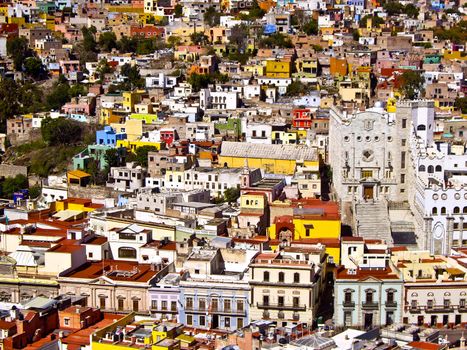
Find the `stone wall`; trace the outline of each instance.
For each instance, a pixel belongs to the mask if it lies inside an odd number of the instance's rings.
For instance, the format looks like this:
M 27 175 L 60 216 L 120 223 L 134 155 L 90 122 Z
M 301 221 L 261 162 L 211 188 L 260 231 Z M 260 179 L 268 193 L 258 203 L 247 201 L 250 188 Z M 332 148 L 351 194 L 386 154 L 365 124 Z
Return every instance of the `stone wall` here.
M 26 166 L 21 166 L 6 164 L 0 164 L 0 177 L 16 177 L 16 176 L 21 174 L 27 176 L 28 171 Z

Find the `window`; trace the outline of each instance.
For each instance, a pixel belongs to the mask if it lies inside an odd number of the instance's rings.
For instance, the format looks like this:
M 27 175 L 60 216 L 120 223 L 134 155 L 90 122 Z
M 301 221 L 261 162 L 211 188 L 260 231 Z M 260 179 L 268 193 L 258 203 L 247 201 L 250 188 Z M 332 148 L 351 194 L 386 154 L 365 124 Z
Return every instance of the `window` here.
M 244 324 L 244 322 L 243 318 L 237 318 L 237 329 L 239 329 L 243 328 Z
M 432 215 L 437 215 L 438 212 L 437 207 L 433 207 L 432 210 Z
M 346 291 L 344 295 L 344 302 L 347 303 L 351 303 L 352 301 L 352 292 L 348 291 Z
M 237 300 L 237 311 L 240 312 L 244 311 L 244 304 L 243 300 Z
M 434 174 L 434 168 L 431 164 L 429 167 L 428 165 L 428 173 L 432 174 L 433 172 Z
M 269 296 L 267 295 L 263 295 L 263 304 L 264 306 L 268 306 L 269 304 Z
M 461 308 L 465 308 L 466 304 L 465 301 L 467 300 L 463 299 L 460 299 L 459 302 L 459 307 Z
M 392 303 L 394 302 L 394 291 L 388 291 L 387 294 L 387 302 Z
M 402 127 L 404 130 L 407 126 L 407 119 L 402 119 Z
M 157 300 L 151 300 L 151 309 L 156 310 L 157 310 L 158 304 Z
M 438 164 L 435 168 L 436 173 L 437 172 L 441 172 L 442 171 L 442 167 L 439 165 Z
M 453 212 L 455 214 L 459 214 L 460 212 L 460 207 L 454 207 Z
M 283 296 L 279 296 L 278 299 L 278 305 L 279 307 L 283 307 L 284 305 L 284 298 Z
M 106 309 L 106 297 L 99 297 L 99 305 L 100 309 Z
M 278 281 L 282 283 L 283 283 L 285 279 L 285 275 L 284 272 L 279 272 L 278 277 Z
M 264 282 L 269 282 L 269 272 L 267 271 L 266 270 L 263 274 L 263 278 Z
M 433 300 L 427 300 L 427 308 L 431 309 L 432 307 L 433 309 Z
M 211 300 L 211 307 L 212 311 L 217 311 L 218 309 L 218 300 L 219 299 L 215 298 Z
M 419 172 L 425 172 L 426 171 L 426 167 L 424 165 L 420 165 L 419 168 Z
M 193 307 L 193 298 L 191 297 L 187 297 L 186 300 L 186 308 L 188 309 L 192 309 Z
M 65 326 L 69 326 L 70 324 L 70 319 L 68 318 L 64 318 L 64 324 Z
M 295 307 L 299 307 L 300 303 L 300 298 L 298 297 L 293 297 L 293 306 Z
M 187 325 L 192 325 L 193 323 L 193 316 L 191 315 L 187 315 L 187 317 L 186 321 Z
M 444 308 L 446 308 L 446 309 L 450 307 L 450 300 L 448 299 L 444 299 L 443 302 Z
M 118 254 L 119 258 L 134 259 L 136 259 L 137 252 L 136 254 L 136 249 L 129 247 L 120 247 L 118 251 Z
M 230 319 L 230 317 L 225 317 L 225 328 L 230 328 L 231 324 Z
M 206 299 L 202 298 L 200 298 L 199 301 L 199 310 L 201 311 L 206 309 Z
M 401 153 L 401 167 L 403 170 L 406 166 L 406 152 L 404 151 L 402 152 Z
M 405 174 L 401 174 L 401 181 L 400 179 L 402 185 L 403 184 L 405 183 Z
M 231 300 L 229 299 L 225 299 L 224 302 L 224 311 L 230 311 L 231 309 Z
M 167 302 L 166 300 L 162 300 L 161 303 L 161 309 L 165 311 L 166 309 L 167 311 Z
M 446 207 L 442 207 L 441 210 L 441 215 L 446 215 Z
M 373 174 L 373 171 L 371 170 L 362 170 L 361 173 L 361 178 L 371 178 Z
M 366 294 L 366 303 L 373 303 L 373 292 L 371 291 L 367 291 Z
M 294 272 L 294 283 L 300 283 L 300 275 L 297 271 L 295 274 Z
M 347 326 L 351 326 L 352 324 L 352 312 L 350 311 L 344 311 L 344 325 Z
M 199 315 L 199 326 L 200 326 L 204 327 L 206 324 L 206 320 L 205 316 L 201 315 L 200 317 Z
M 177 311 L 177 302 L 175 301 L 171 301 L 171 311 Z
M 386 325 L 390 325 L 394 323 L 394 312 L 392 311 L 387 311 L 386 314 Z
M 134 312 L 138 312 L 139 310 L 139 300 L 133 300 L 133 310 Z

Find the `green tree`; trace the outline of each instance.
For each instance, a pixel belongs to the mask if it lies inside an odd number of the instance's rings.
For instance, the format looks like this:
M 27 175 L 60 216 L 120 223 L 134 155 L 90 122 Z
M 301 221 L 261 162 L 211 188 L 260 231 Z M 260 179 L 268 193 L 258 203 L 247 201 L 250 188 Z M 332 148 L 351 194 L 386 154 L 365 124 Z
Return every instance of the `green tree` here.
M 69 98 L 77 97 L 80 96 L 84 96 L 88 94 L 86 86 L 80 84 L 73 84 L 69 89 L 68 94 Z
M 191 42 L 196 45 L 207 45 L 207 44 L 209 41 L 209 39 L 206 34 L 205 34 L 201 32 L 195 32 L 190 35 Z
M 174 48 L 180 44 L 181 40 L 181 38 L 177 36 L 172 36 L 174 35 L 168 37 L 167 42 L 169 46 L 169 47 Z
M 414 4 L 410 4 L 410 3 L 405 6 L 403 11 L 408 17 L 413 18 L 417 18 L 419 14 L 419 10 Z
M 135 158 L 134 158 L 136 163 L 141 166 L 146 167 L 148 166 L 148 153 L 151 152 L 156 152 L 157 150 L 158 149 L 154 146 L 150 146 L 146 145 L 147 146 L 142 146 L 137 148 L 135 154 Z
M 8 55 L 12 57 L 14 64 L 15 69 L 18 71 L 22 71 L 24 62 L 27 58 L 32 56 L 32 52 L 29 48 L 28 40 L 24 37 L 18 37 L 7 40 L 7 51 Z
M 216 10 L 213 6 L 209 6 L 211 7 L 207 8 L 204 14 L 204 22 L 206 22 L 211 28 L 220 24 L 220 18 L 221 14 L 218 12 Z
M 240 19 L 250 21 L 254 21 L 257 19 L 261 19 L 266 13 L 264 10 L 259 7 L 257 0 L 254 0 L 252 5 L 247 15 L 243 14 L 243 13 L 239 15 Z
M 104 157 L 105 161 L 107 165 L 106 167 L 109 169 L 112 167 L 117 167 L 121 165 L 122 163 L 122 159 L 120 155 L 119 149 L 115 148 L 111 148 L 111 149 L 106 150 Z
M 175 18 L 179 18 L 183 16 L 183 6 L 181 4 L 177 4 L 176 6 L 175 4 L 174 14 Z
M 82 133 L 83 129 L 79 123 L 65 118 L 60 118 L 55 119 L 47 118 L 42 121 L 41 126 L 41 132 L 43 140 L 48 144 L 52 146 L 61 145 L 66 145 L 75 144 L 82 140 Z
M 268 36 L 261 39 L 259 43 L 259 47 L 262 48 L 267 48 L 271 49 L 276 48 L 292 48 L 293 44 L 290 38 L 286 35 L 282 33 L 275 33 L 273 34 Z
M 467 114 L 467 97 L 458 97 L 460 98 L 456 98 L 454 106 L 464 114 Z
M 100 34 L 99 39 L 99 46 L 102 50 L 106 52 L 110 52 L 112 49 L 117 48 L 117 41 L 116 36 L 114 32 L 104 32 Z
M 32 77 L 32 78 L 37 80 L 45 77 L 46 75 L 46 70 L 40 59 L 36 57 L 29 57 L 25 59 L 24 64 L 24 69 L 26 73 L 27 74 Z
M 138 42 L 137 38 L 134 37 L 130 38 L 123 36 L 117 43 L 117 47 L 120 52 L 124 53 L 128 53 L 135 52 L 137 48 Z
M 41 195 L 42 191 L 42 189 L 40 185 L 36 184 L 36 185 L 29 187 L 29 198 L 33 199 L 37 198 Z
M 372 27 L 375 28 L 376 28 L 385 23 L 384 19 L 378 16 L 367 15 L 360 19 L 359 23 L 359 27 L 362 28 L 366 28 L 368 19 L 372 19 Z
M 2 79 L 0 82 L 0 131 L 5 133 L 6 129 L 6 120 L 20 113 L 22 108 L 18 99 L 19 88 L 16 82 L 10 79 Z
M 404 7 L 400 2 L 396 1 L 386 1 L 388 2 L 384 3 L 383 8 L 385 11 L 389 16 L 393 16 L 398 15 L 402 13 L 404 9 Z
M 423 76 L 418 71 L 408 70 L 403 73 L 400 77 L 400 83 L 401 87 L 400 89 L 404 97 L 404 98 L 412 100 L 417 98 L 422 97 L 423 91 L 423 86 L 425 81 Z
M 224 197 L 225 201 L 229 203 L 236 202 L 237 200 L 240 196 L 240 189 L 237 187 L 232 187 L 230 188 L 229 188 L 224 191 Z
M 308 35 L 318 35 L 319 31 L 318 23 L 317 20 L 313 19 L 310 20 L 310 21 L 306 23 L 303 27 L 303 31 Z
M 230 43 L 236 46 L 238 52 L 242 53 L 245 52 L 248 36 L 249 32 L 247 26 L 243 24 L 239 25 L 236 25 L 231 28 L 231 34 L 229 39 Z
M 14 177 L 7 177 L 3 182 L 1 186 L 2 192 L 2 196 L 5 198 L 12 198 L 14 192 L 16 192 L 22 189 L 27 189 L 28 187 L 28 180 L 26 176 L 21 174 Z
M 121 71 L 120 71 L 123 76 L 127 78 L 127 83 L 128 90 L 132 90 L 136 88 L 140 88 L 144 87 L 145 83 L 144 79 L 142 79 L 140 73 L 139 74 L 139 69 L 136 65 L 132 66 L 131 64 L 127 63 L 121 67 Z
M 294 80 L 292 83 L 287 86 L 286 96 L 298 96 L 303 95 L 307 93 L 311 90 L 309 86 L 308 85 L 303 83 L 299 80 Z
M 58 81 L 53 85 L 52 90 L 46 97 L 46 105 L 49 110 L 56 110 L 56 111 L 60 110 L 63 105 L 69 101 L 69 93 L 70 87 L 67 82 L 62 82 Z
M 99 63 L 97 68 L 96 71 L 98 73 L 99 77 L 100 80 L 103 81 L 105 77 L 105 75 L 112 72 L 112 68 L 110 66 L 108 62 L 105 58 L 102 58 Z

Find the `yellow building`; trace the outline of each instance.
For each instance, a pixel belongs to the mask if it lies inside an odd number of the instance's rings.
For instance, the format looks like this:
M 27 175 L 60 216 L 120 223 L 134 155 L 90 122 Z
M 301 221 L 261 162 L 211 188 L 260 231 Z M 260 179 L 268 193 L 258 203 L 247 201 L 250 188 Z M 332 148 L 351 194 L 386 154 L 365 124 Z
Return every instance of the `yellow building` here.
M 223 141 L 219 158 L 219 166 L 236 168 L 247 166 L 250 168 L 260 168 L 269 173 L 294 175 L 297 165 L 312 166 L 319 165 L 319 158 L 316 149 L 303 145 L 258 144 L 239 142 L 233 142 Z
M 100 111 L 99 120 L 99 124 L 106 125 L 108 125 L 114 123 L 123 123 L 126 117 L 127 113 L 109 108 L 102 108 Z
M 117 140 L 116 147 L 118 148 L 123 147 L 127 149 L 129 151 L 133 153 L 139 148 L 145 146 L 153 146 L 158 150 L 165 147 L 165 143 L 163 142 L 146 141 L 136 140 L 132 141 L 126 140 Z
M 243 66 L 242 65 L 243 70 L 257 76 L 264 76 L 266 71 L 266 67 L 262 64 L 256 63 L 251 63 Z
M 267 197 L 262 193 L 246 193 L 241 195 L 240 200 L 240 207 L 241 209 L 252 210 L 259 210 L 264 211 L 267 205 Z
M 135 111 L 135 105 L 141 101 L 142 93 L 144 92 L 137 91 L 134 91 L 130 92 L 123 92 L 123 108 L 126 112 L 130 112 L 130 113 Z
M 156 324 L 151 321 L 147 321 L 135 322 L 134 313 L 131 313 L 107 326 L 97 330 L 91 335 L 91 346 L 93 350 L 128 350 L 138 348 L 142 348 L 154 350 L 179 350 L 182 343 L 191 345 L 195 343 L 195 338 L 182 334 L 183 328 L 182 324 L 167 322 Z M 125 334 L 123 338 L 116 340 L 112 337 L 110 338 L 106 335 L 115 333 L 119 329 L 124 328 L 127 326 L 131 326 L 130 330 Z
M 140 139 L 142 135 L 143 131 L 143 121 L 139 119 L 129 119 L 122 123 L 111 123 L 110 126 L 114 129 L 117 134 L 120 133 L 125 133 L 127 136 L 127 140 L 124 141 L 136 141 Z
M 273 202 L 270 206 L 271 218 L 272 222 L 268 230 L 271 248 L 276 249 L 280 243 L 286 240 L 293 244 L 316 244 L 320 243 L 326 246 L 326 252 L 330 258 L 329 261 L 338 264 L 340 260 L 340 251 L 341 221 L 337 202 L 323 202 L 317 199 L 302 199 L 297 201 Z
M 266 62 L 266 70 L 265 74 L 267 77 L 276 78 L 289 78 L 291 75 L 291 63 L 286 61 L 274 60 L 269 60 L 267 61 Z

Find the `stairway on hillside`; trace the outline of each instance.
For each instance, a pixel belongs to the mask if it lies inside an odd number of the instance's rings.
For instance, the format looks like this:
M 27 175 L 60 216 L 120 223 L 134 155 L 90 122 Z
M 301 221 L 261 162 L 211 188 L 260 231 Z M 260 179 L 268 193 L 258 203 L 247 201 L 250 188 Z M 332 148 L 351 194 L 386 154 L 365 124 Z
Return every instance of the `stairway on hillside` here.
M 355 204 L 356 212 L 356 221 L 357 225 L 356 230 L 357 236 L 360 236 L 366 239 L 376 239 L 385 240 L 389 245 L 393 244 L 392 240 L 389 213 L 386 201 L 369 201 L 367 202 L 360 202 Z

